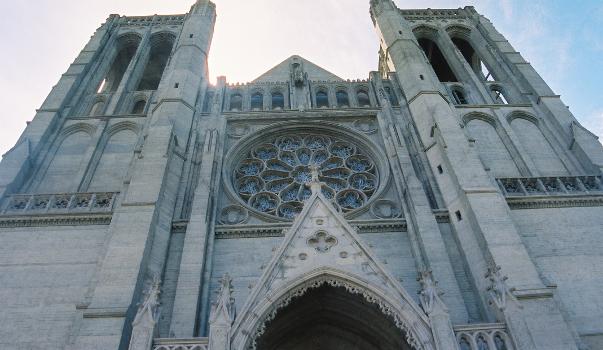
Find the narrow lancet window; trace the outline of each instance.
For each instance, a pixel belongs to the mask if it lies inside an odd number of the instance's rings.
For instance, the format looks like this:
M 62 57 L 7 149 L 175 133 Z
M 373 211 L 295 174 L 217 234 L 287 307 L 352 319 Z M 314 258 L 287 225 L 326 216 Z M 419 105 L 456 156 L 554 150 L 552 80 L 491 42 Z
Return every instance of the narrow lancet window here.
M 272 109 L 284 109 L 284 104 L 285 102 L 283 94 L 279 92 L 276 92 L 272 94 Z
M 459 82 L 452 70 L 443 54 L 440 50 L 438 46 L 434 41 L 424 38 L 418 39 L 418 41 L 433 69 L 440 82 Z
M 347 92 L 341 90 L 336 93 L 337 102 L 337 106 L 341 108 L 349 107 L 349 100 Z
M 158 34 L 151 38 L 151 48 L 149 58 L 143 74 L 138 86 L 137 90 L 141 91 L 148 90 L 157 90 L 172 51 L 173 45 L 175 40 L 174 35 L 162 33 L 163 34 Z
M 317 108 L 325 108 L 329 107 L 329 105 L 328 96 L 326 92 L 322 91 L 318 91 L 316 94 L 316 104 Z
M 254 110 L 262 110 L 263 108 L 263 95 L 260 93 L 254 93 L 251 97 L 251 109 Z
M 230 100 L 230 110 L 233 111 L 241 111 L 242 109 L 242 102 L 243 100 L 241 95 L 239 94 L 232 94 Z

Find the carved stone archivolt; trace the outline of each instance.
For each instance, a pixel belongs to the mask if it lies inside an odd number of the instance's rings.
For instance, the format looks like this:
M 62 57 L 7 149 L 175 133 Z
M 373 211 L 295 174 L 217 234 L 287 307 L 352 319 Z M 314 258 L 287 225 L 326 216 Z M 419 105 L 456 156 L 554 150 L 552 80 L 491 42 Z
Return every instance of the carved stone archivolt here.
M 375 293 L 359 284 L 334 276 L 324 275 L 305 282 L 289 291 L 277 300 L 253 333 L 247 348 L 252 350 L 256 350 L 257 346 L 257 340 L 265 333 L 267 326 L 276 316 L 279 311 L 287 306 L 295 299 L 303 296 L 310 290 L 326 285 L 333 287 L 343 287 L 348 293 L 360 295 L 368 302 L 377 306 L 384 315 L 391 317 L 396 327 L 403 331 L 406 337 L 407 343 L 417 350 L 426 349 L 434 349 L 431 344 L 430 338 L 430 334 L 424 330 L 417 329 L 417 323 L 411 321 L 402 315 L 391 305 Z
M 249 217 L 249 213 L 247 209 L 241 206 L 236 205 L 232 205 L 223 209 L 220 213 L 220 223 L 227 225 L 235 225 L 243 223 L 247 221 Z
M 377 200 L 371 207 L 371 213 L 376 217 L 382 219 L 389 219 L 400 218 L 402 215 L 402 211 L 399 205 L 394 202 L 390 200 Z

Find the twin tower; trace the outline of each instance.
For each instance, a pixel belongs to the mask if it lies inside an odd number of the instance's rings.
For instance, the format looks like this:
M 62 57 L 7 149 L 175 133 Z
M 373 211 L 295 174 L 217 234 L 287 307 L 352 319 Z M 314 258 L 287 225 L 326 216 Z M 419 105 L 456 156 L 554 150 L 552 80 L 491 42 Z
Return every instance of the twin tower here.
M 595 136 L 578 123 L 563 102 L 485 17 L 472 8 L 401 10 L 390 0 L 371 0 L 369 12 L 379 37 L 378 71 L 368 73 L 368 79 L 346 80 L 299 56 L 292 56 L 249 83 L 232 85 L 220 77 L 216 85 L 209 84 L 207 59 L 217 12 L 214 3 L 200 0 L 184 15 L 133 17 L 112 15 L 97 31 L 54 88 L 20 138 L 0 163 L 0 349 L 133 350 L 361 349 L 366 350 L 552 350 L 603 349 L 603 183 L 603 148 Z

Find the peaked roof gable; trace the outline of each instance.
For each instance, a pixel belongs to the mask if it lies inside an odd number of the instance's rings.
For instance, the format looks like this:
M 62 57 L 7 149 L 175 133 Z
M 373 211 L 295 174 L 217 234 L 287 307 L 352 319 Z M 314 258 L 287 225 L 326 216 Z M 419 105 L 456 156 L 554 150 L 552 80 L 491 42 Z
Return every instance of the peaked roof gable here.
M 314 194 L 306 203 L 303 210 L 287 233 L 283 242 L 246 301 L 234 325 L 233 340 L 235 347 L 244 345 L 236 343 L 247 336 L 257 336 L 263 332 L 263 322 L 270 320 L 282 306 L 279 299 L 286 304 L 292 298 L 300 295 L 313 286 L 297 288 L 302 282 L 315 277 L 333 276 L 351 281 L 358 294 L 358 289 L 366 289 L 373 301 L 390 314 L 407 334 L 407 340 L 418 349 L 431 349 L 432 340 L 427 317 L 406 291 L 381 265 L 375 258 L 373 253 L 361 242 L 355 231 L 342 216 L 319 191 L 314 190 Z M 288 290 L 294 294 L 287 295 Z
M 272 82 L 285 82 L 291 80 L 291 64 L 295 58 L 302 63 L 304 70 L 307 74 L 310 81 L 345 81 L 343 79 L 300 56 L 294 55 L 286 59 L 252 81 L 253 83 Z

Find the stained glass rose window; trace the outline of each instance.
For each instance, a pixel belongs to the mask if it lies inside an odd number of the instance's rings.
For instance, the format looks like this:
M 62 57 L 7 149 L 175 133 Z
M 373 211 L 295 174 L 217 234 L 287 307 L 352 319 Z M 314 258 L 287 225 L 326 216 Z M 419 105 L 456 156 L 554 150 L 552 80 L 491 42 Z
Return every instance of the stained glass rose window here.
M 327 135 L 296 133 L 277 137 L 265 143 L 257 145 L 247 153 L 245 158 L 237 164 L 233 177 L 235 192 L 252 208 L 260 212 L 286 219 L 294 219 L 302 210 L 305 202 L 312 194 L 309 183 L 312 179 L 312 167 L 317 167 L 323 195 L 330 200 L 337 209 L 345 213 L 363 207 L 375 192 L 378 186 L 378 171 L 373 161 L 360 149 L 352 143 L 340 138 Z

